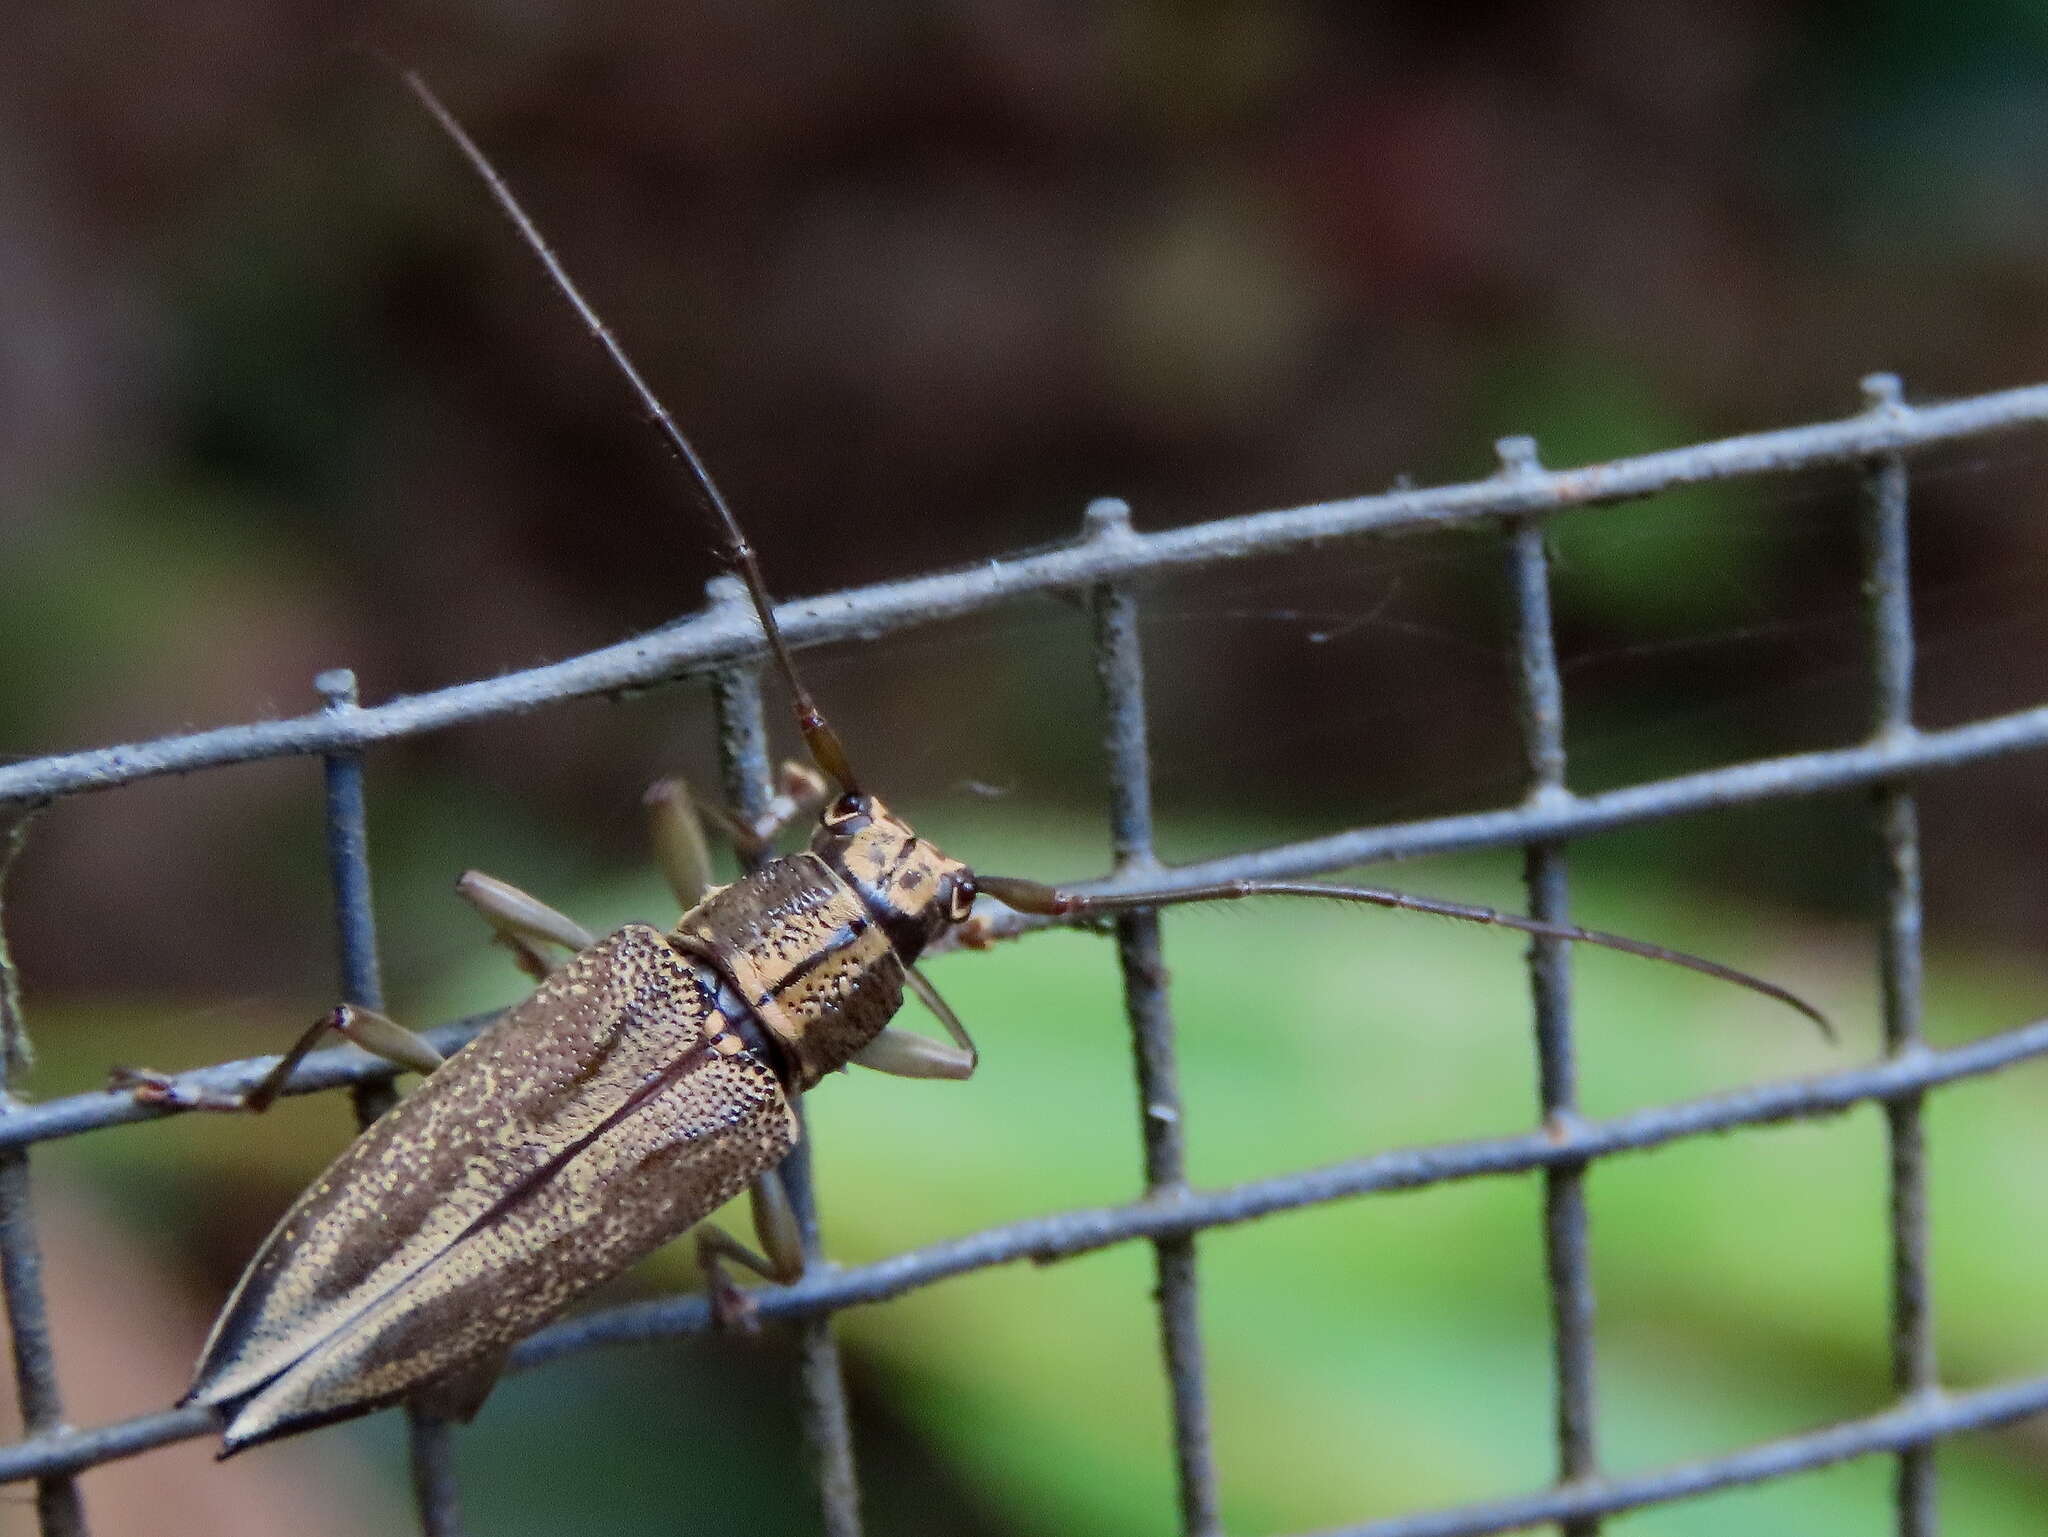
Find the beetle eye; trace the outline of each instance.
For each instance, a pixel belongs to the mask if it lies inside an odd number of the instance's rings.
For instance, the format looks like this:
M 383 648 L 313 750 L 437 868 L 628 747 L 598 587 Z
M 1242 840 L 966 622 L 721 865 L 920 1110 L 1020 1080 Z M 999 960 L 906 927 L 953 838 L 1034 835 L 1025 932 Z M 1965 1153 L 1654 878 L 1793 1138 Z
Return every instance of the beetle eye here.
M 871 813 L 871 804 L 865 795 L 851 793 L 836 799 L 821 815 L 821 822 L 825 827 L 837 830 L 855 822 L 867 820 Z
M 956 924 L 966 921 L 970 914 L 977 895 L 977 889 L 973 876 L 964 873 L 952 879 L 948 905 L 948 919 Z

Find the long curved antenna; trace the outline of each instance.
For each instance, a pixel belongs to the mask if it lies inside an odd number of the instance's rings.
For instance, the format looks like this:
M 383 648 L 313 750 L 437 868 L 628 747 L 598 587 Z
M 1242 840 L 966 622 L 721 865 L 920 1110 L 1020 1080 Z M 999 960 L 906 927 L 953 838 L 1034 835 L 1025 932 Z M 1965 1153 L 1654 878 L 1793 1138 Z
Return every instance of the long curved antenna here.
M 1501 927 L 1538 936 L 1597 946 L 1679 966 L 1750 990 L 1789 1006 L 1815 1023 L 1831 1043 L 1838 1039 L 1832 1024 L 1821 1011 L 1788 989 L 1730 966 L 1689 953 L 1603 931 L 1547 922 L 1491 908 L 1380 888 L 1301 882 L 1238 880 L 1165 892 L 1130 892 L 1099 895 L 1069 892 L 1027 880 L 977 874 L 976 888 L 1018 911 L 1056 917 L 1080 917 L 1129 909 L 1264 896 L 1299 896 L 1341 900 Z
M 699 455 L 637 369 L 605 321 L 593 309 L 501 175 L 416 70 L 403 71 L 403 81 L 474 168 L 518 232 L 657 425 L 670 452 L 690 482 L 697 501 L 718 528 L 724 542 L 724 559 L 744 579 L 774 659 L 790 690 L 801 731 L 813 760 L 847 795 L 859 792 L 841 741 L 798 676 L 777 623 L 755 551 Z

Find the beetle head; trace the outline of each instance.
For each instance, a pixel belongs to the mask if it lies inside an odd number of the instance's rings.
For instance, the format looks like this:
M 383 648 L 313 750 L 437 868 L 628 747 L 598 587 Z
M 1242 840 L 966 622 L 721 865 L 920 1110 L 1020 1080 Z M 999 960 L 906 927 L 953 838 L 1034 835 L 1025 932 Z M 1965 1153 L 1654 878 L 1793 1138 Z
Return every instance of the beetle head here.
M 810 848 L 858 893 L 906 963 L 913 962 L 932 938 L 969 918 L 977 890 L 971 870 L 923 840 L 873 796 L 850 792 L 826 806 Z

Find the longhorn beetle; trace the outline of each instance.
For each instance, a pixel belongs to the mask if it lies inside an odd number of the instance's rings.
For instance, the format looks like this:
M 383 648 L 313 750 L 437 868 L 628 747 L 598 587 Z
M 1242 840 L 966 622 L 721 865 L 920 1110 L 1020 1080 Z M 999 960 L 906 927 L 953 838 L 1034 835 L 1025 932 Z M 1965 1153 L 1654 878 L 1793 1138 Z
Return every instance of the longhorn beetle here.
M 794 1098 L 849 1062 L 904 1076 L 966 1079 L 979 1057 L 964 1026 L 914 967 L 927 945 L 968 923 L 979 895 L 1045 918 L 1085 918 L 1131 908 L 1266 895 L 1306 896 L 1426 912 L 1631 952 L 1732 981 L 1828 1022 L 1786 989 L 1711 961 L 1619 936 L 1374 888 L 1250 880 L 1186 889 L 1090 894 L 975 872 L 921 839 L 862 784 L 842 743 L 799 677 L 777 625 L 757 556 L 703 463 L 484 155 L 421 79 L 406 83 L 466 157 L 662 433 L 749 596 L 817 775 L 790 780 L 779 821 L 791 820 L 814 787 L 823 807 L 807 851 L 776 858 L 729 886 L 712 887 L 698 818 L 680 784 L 658 785 L 649 797 L 658 861 L 686 911 L 669 933 L 635 923 L 601 939 L 533 897 L 472 871 L 458 885 L 540 985 L 445 1063 L 421 1038 L 371 1011 L 341 1006 L 315 1024 L 262 1082 L 242 1097 L 205 1097 L 153 1073 L 127 1075 L 138 1096 L 187 1108 L 264 1109 L 328 1028 L 427 1077 L 421 1087 L 359 1136 L 274 1227 L 215 1323 L 187 1399 L 218 1408 L 226 1452 L 411 1397 L 463 1419 L 480 1407 L 513 1343 L 655 1248 L 693 1226 L 720 1321 L 744 1321 L 747 1307 L 725 1264 L 787 1282 L 802 1271 L 801 1247 L 777 1169 L 800 1135 Z M 743 1189 L 751 1190 L 760 1255 L 703 1220 Z M 939 1018 L 951 1045 L 889 1025 L 908 989 Z M 543 946 L 574 952 L 550 970 Z

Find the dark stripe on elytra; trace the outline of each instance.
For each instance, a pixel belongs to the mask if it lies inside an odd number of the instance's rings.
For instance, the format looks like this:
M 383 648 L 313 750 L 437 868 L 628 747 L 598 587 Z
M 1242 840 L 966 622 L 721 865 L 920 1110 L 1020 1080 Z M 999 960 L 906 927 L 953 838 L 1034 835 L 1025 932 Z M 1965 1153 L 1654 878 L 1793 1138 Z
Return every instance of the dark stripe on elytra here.
M 433 1259 L 453 1250 L 472 1235 L 502 1220 L 510 1210 L 535 1189 L 552 1179 L 566 1164 L 648 1102 L 676 1084 L 707 1066 L 719 1055 L 711 1045 L 715 1032 L 707 1031 L 697 1044 L 656 1076 L 646 1081 L 583 1138 L 556 1153 L 527 1179 L 509 1190 L 458 1234 Z M 415 1279 L 433 1264 L 432 1259 L 407 1279 Z
M 257 1324 L 261 1322 L 273 1294 L 276 1279 L 286 1266 L 285 1256 L 267 1251 L 259 1258 L 266 1263 L 265 1277 L 272 1285 L 253 1288 L 236 1299 L 232 1313 L 225 1318 L 206 1355 L 207 1362 L 238 1357 Z M 583 1090 L 600 1076 L 625 1039 L 626 1032 L 612 1029 L 596 1035 L 590 1055 L 578 1067 L 564 1087 L 569 1097 Z M 420 1210 L 413 1221 L 401 1227 L 394 1224 L 389 1237 L 393 1251 L 416 1236 L 432 1218 L 434 1209 L 431 1205 Z M 391 1283 L 365 1306 L 371 1307 L 421 1271 L 413 1269 Z M 285 1364 L 240 1398 L 244 1403 L 290 1368 L 296 1361 Z M 351 1278 L 346 1295 L 354 1297 L 367 1270 Z M 366 1263 L 370 1270 L 386 1261 L 372 1256 Z M 198 1389 L 197 1383 L 179 1402 L 187 1403 Z M 349 1311 L 349 1321 L 359 1316 L 364 1308 Z M 529 1187 L 522 1185 L 514 1187 L 514 1196 Z M 323 1335 L 315 1350 L 333 1335 Z M 469 1235 L 473 1227 L 457 1237 L 456 1242 Z M 552 1174 L 551 1165 L 539 1177 Z M 420 1267 L 433 1262 L 433 1254 Z
M 647 1102 L 686 1077 L 706 1067 L 718 1055 L 711 1046 L 712 1035 L 708 1032 L 697 1044 L 667 1068 L 634 1091 L 623 1104 L 583 1138 L 551 1158 L 526 1179 L 516 1184 L 440 1249 L 327 1332 L 255 1388 L 241 1401 L 245 1403 L 288 1371 L 327 1346 L 337 1336 L 399 1290 L 418 1281 L 472 1235 L 499 1221 L 529 1193 L 555 1176 L 565 1164 Z

